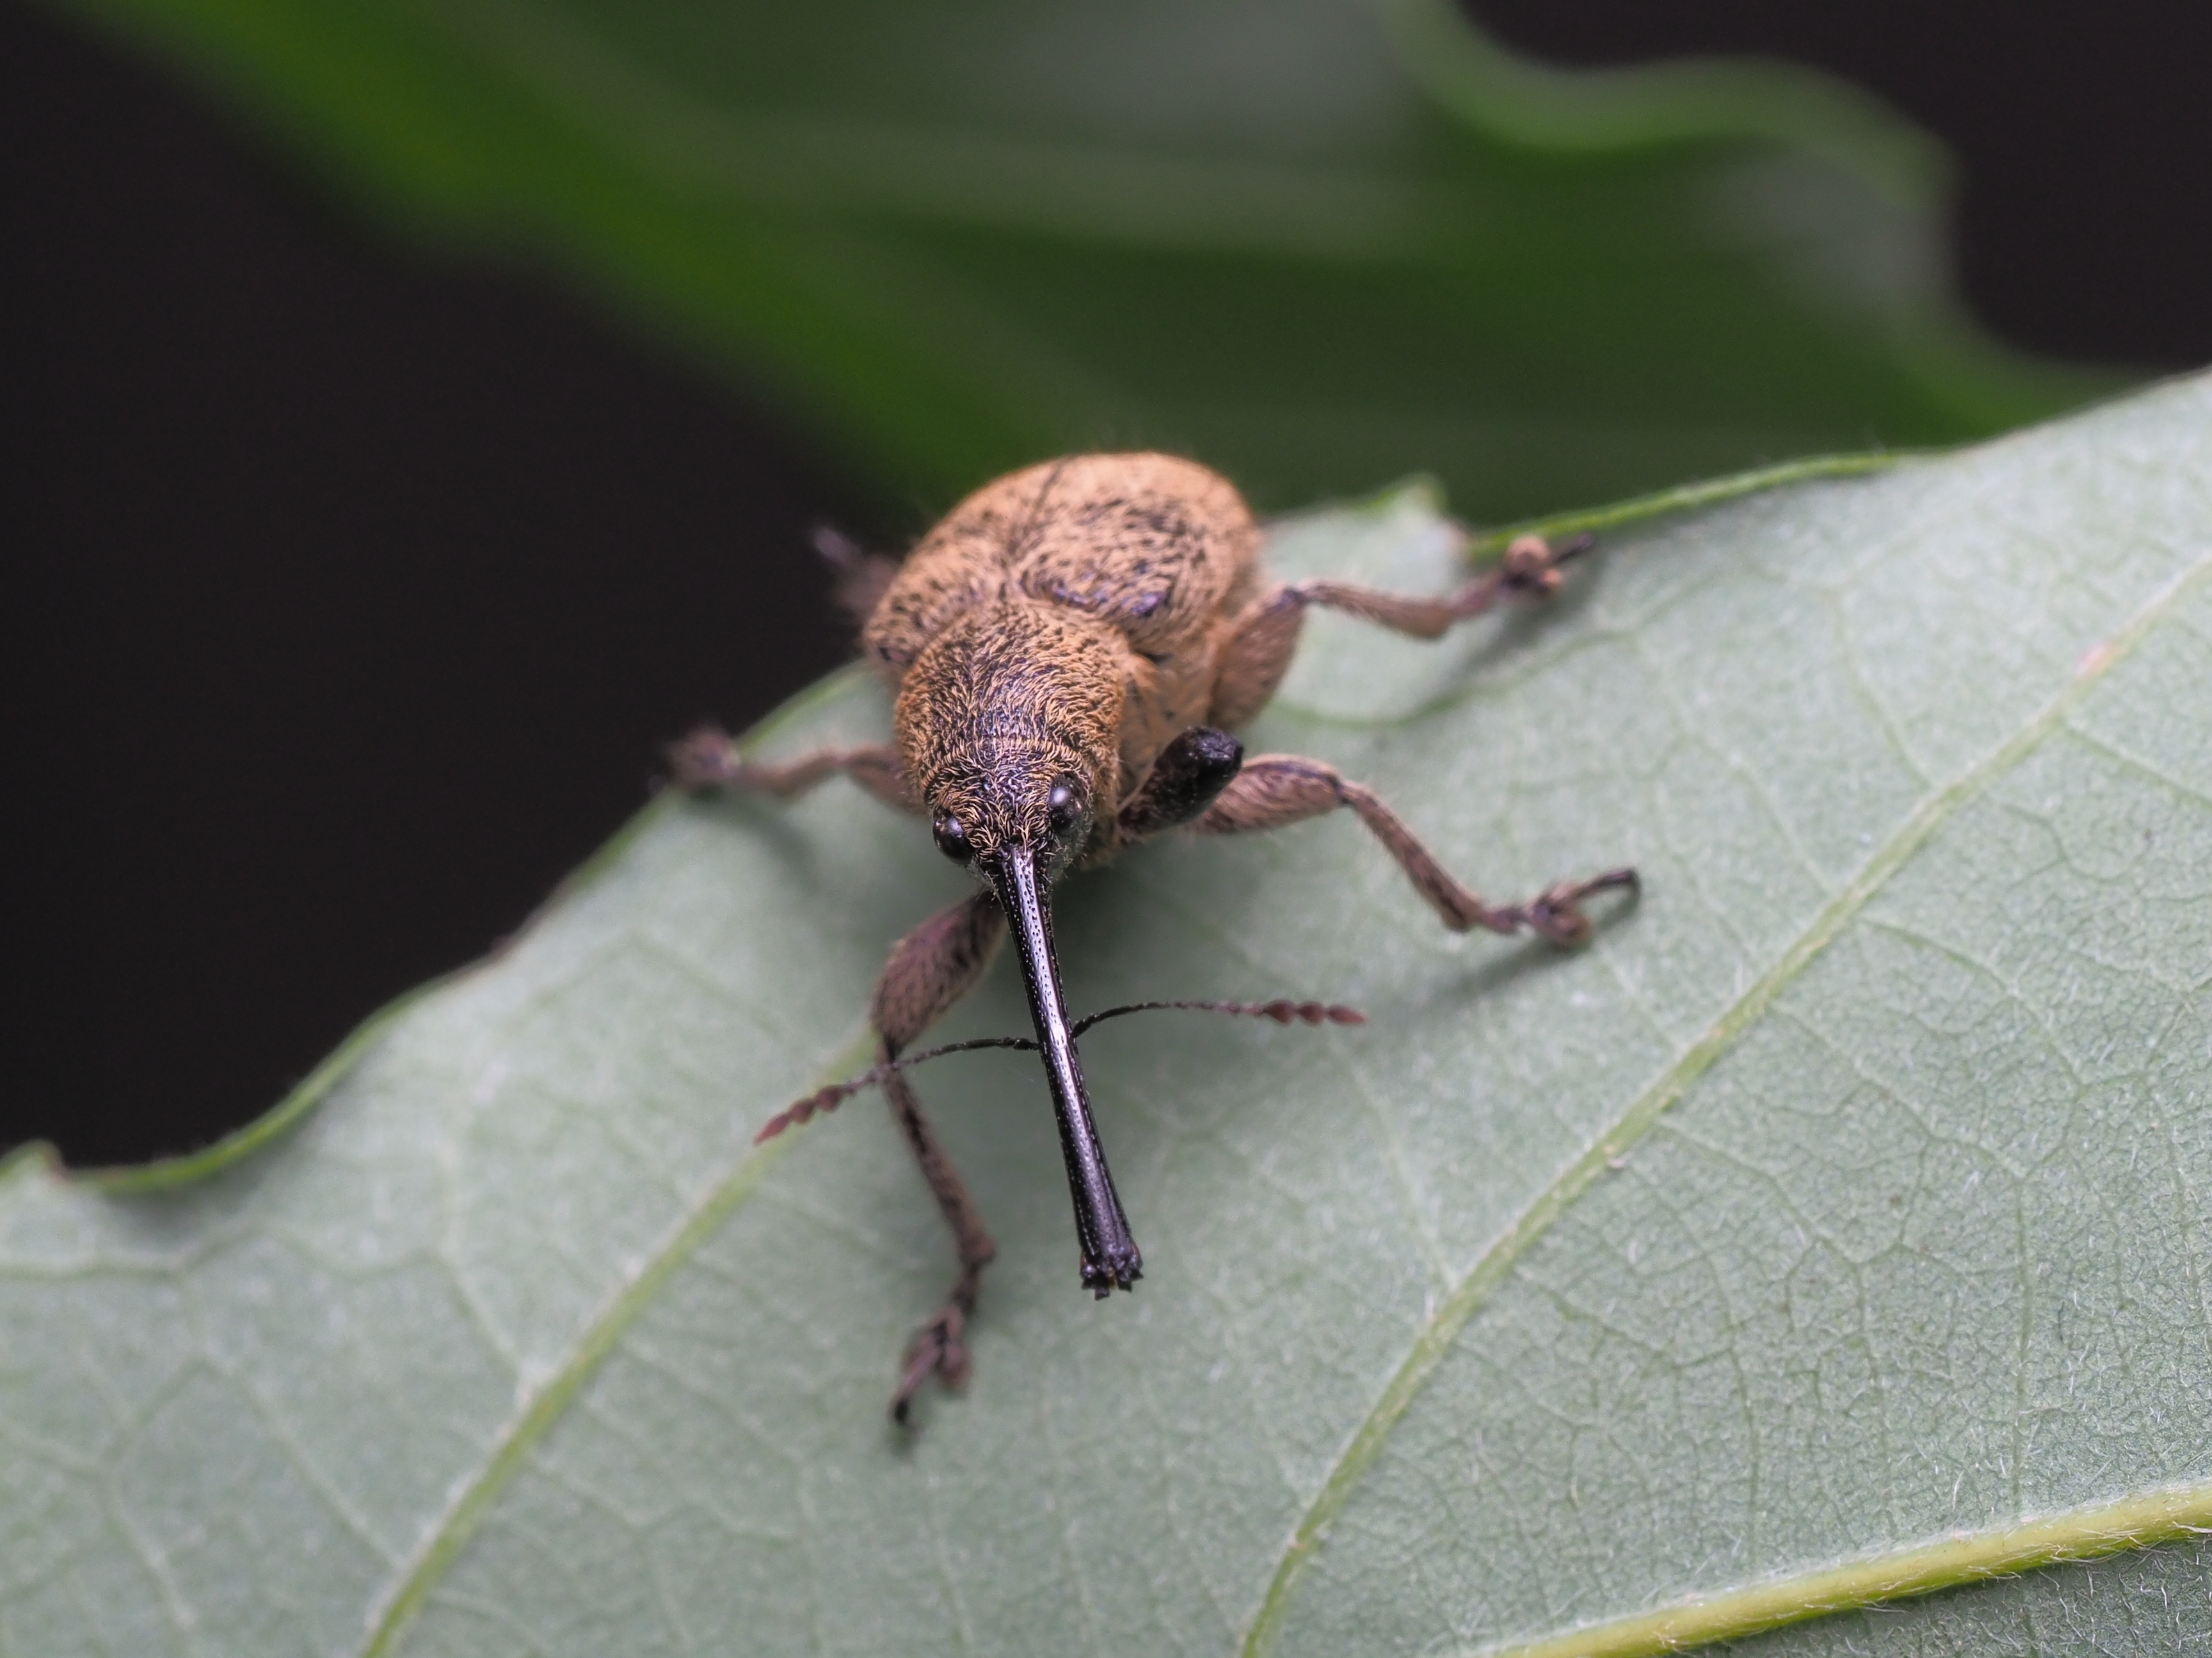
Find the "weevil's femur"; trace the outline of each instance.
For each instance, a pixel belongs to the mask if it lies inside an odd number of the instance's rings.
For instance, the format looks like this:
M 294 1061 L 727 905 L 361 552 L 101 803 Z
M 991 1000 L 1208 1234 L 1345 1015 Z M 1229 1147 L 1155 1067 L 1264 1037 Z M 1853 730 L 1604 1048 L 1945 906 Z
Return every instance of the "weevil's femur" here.
M 1054 865 L 1079 851 L 1090 825 L 1114 807 L 1118 785 L 1118 744 L 1124 695 L 1119 653 L 1103 627 L 1060 609 L 1019 598 L 975 609 L 947 629 L 919 655 L 902 683 L 895 712 L 895 731 L 903 768 L 934 817 L 940 844 L 980 857 L 1013 845 L 1051 853 Z

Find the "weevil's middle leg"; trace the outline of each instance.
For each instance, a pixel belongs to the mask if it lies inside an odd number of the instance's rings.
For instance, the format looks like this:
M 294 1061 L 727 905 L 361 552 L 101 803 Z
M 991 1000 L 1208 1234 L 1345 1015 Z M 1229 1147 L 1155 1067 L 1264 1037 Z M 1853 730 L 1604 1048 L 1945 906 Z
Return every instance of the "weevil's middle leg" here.
M 1459 623 L 1482 615 L 1508 598 L 1544 598 L 1554 594 L 1563 581 L 1561 563 L 1588 550 L 1593 538 L 1583 535 L 1554 546 L 1538 535 L 1523 535 L 1510 543 L 1501 562 L 1442 597 L 1424 598 L 1389 593 L 1353 584 L 1321 579 L 1294 584 L 1285 590 L 1300 603 L 1341 610 L 1418 638 L 1435 639 Z
M 676 785 L 693 792 L 727 787 L 753 789 L 786 799 L 800 794 L 832 775 L 843 773 L 883 803 L 909 812 L 920 810 L 907 787 L 895 750 L 890 744 L 869 744 L 845 750 L 821 750 L 788 762 L 765 763 L 747 759 L 727 733 L 714 724 L 704 724 L 667 748 L 666 755 Z
M 1463 932 L 1477 926 L 1504 934 L 1526 928 L 1559 944 L 1577 944 L 1589 938 L 1592 925 L 1581 902 L 1596 891 L 1637 885 L 1635 871 L 1618 868 L 1580 883 L 1558 883 L 1528 903 L 1493 907 L 1453 878 L 1404 823 L 1370 788 L 1344 778 L 1325 762 L 1277 754 L 1252 759 L 1191 827 L 1199 833 L 1238 833 L 1277 829 L 1349 806 L 1389 852 L 1415 887 L 1450 929 Z
M 1207 724 L 1233 729 L 1248 722 L 1274 695 L 1295 654 L 1307 609 L 1314 606 L 1340 610 L 1419 639 L 1435 640 L 1459 623 L 1482 615 L 1507 598 L 1547 598 L 1561 586 L 1561 564 L 1587 550 L 1593 542 L 1585 535 L 1554 545 L 1536 535 L 1524 535 L 1513 540 L 1500 563 L 1441 597 L 1408 596 L 1323 578 L 1286 585 L 1263 598 L 1241 617 L 1224 648 Z

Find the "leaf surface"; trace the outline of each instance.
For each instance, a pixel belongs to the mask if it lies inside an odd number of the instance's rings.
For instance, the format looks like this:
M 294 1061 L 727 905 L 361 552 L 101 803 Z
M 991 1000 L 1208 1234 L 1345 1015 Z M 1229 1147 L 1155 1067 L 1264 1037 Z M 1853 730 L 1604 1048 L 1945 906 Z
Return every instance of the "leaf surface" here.
M 185 1169 L 74 1182 L 26 1155 L 0 1181 L 0 1653 L 173 1654 L 1253 1651 L 1656 1650 L 1655 1614 L 1685 1640 L 2117 1546 L 2124 1553 L 1761 1637 L 1771 1652 L 2162 1651 L 2211 1636 L 2212 1381 L 2212 384 L 2199 379 L 1971 452 L 1618 523 L 1561 599 L 1421 647 L 1325 616 L 1252 746 L 1316 754 L 1374 783 L 1460 872 L 1500 896 L 1629 860 L 1647 884 L 1584 953 L 1443 932 L 1348 818 L 1247 841 L 1163 842 L 1063 890 L 1060 942 L 1077 1008 L 1151 996 L 1323 996 L 1365 1008 L 1369 1026 L 1310 1032 L 1165 1014 L 1103 1026 L 1085 1043 L 1103 1133 L 1148 1262 L 1139 1291 L 1097 1304 L 1080 1293 L 1051 1116 L 1031 1060 L 997 1054 L 944 1060 L 921 1081 L 998 1235 L 968 1390 L 902 1442 L 881 1415 L 898 1345 L 949 1282 L 949 1248 L 896 1136 L 867 1097 L 760 1151 L 753 1127 L 861 1054 L 861 1010 L 886 942 L 963 886 L 919 830 L 836 785 L 798 805 L 659 803 L 499 957 L 412 999 L 343 1054 L 276 1126 Z M 1423 489 L 1281 525 L 1275 565 L 1431 590 L 1453 578 L 1451 541 Z M 880 694 L 842 677 L 785 712 L 759 739 L 775 752 L 880 727 Z M 947 1036 L 1023 1029 L 1018 992 L 1000 973 L 945 1025 Z
M 1426 469 L 1465 510 L 1504 519 L 1820 450 L 1957 442 L 2055 412 L 2112 382 L 2011 355 L 1979 335 L 1955 304 L 1948 269 L 1948 163 L 1933 141 L 1857 90 L 1805 70 L 1740 62 L 1577 76 L 1535 69 L 1492 47 L 1443 0 L 1142 0 L 1103 9 L 1073 0 L 817 0 L 804 6 L 654 0 L 66 0 L 222 88 L 410 228 L 471 246 L 544 252 L 634 315 L 724 361 L 840 448 L 897 504 L 950 502 L 979 479 L 1054 452 L 1150 445 L 1202 455 L 1277 508 Z

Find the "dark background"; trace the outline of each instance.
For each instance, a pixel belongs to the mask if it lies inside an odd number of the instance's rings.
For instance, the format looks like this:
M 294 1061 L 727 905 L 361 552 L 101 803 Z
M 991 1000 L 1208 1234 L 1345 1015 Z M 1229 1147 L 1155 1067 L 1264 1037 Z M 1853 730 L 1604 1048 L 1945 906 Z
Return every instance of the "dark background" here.
M 524 273 L 453 268 L 381 240 L 217 110 L 110 46 L 13 0 L 0 0 L 0 351 L 5 388 L 6 933 L 16 980 L 0 1030 L 0 1145 L 50 1137 L 78 1164 L 130 1160 L 198 1145 L 264 1110 L 368 1011 L 406 987 L 483 952 L 637 806 L 654 768 L 654 744 L 708 713 L 740 727 L 841 659 L 844 644 L 805 536 L 823 518 L 891 545 L 922 527 L 921 507 L 900 514 L 721 382 Z M 1963 162 L 1960 262 L 1968 301 L 1989 326 L 2026 348 L 2154 370 L 2212 361 L 2212 7 L 1868 0 L 1847 9 L 1771 0 L 1476 0 L 1475 11 L 1511 44 L 1566 63 L 1611 63 L 1685 52 L 1766 52 L 1823 64 L 1870 87 L 1948 140 Z

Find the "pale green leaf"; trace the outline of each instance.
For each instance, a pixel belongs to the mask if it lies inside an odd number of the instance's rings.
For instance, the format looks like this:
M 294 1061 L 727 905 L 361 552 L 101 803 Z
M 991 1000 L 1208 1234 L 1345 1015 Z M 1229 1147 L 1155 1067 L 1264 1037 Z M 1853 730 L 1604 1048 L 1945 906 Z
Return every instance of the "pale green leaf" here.
M 2051 414 L 2116 382 L 2008 352 L 1964 317 L 1949 278 L 1948 160 L 1932 139 L 1862 92 L 1803 69 L 1742 61 L 1569 76 L 1523 64 L 1491 46 L 1444 0 L 55 0 L 120 31 L 221 89 L 408 229 L 474 248 L 529 249 L 776 399 L 896 503 L 949 503 L 984 476 L 1068 449 L 1155 445 L 1204 456 L 1276 507 L 1427 469 L 1468 512 L 1513 516 L 1823 449 L 1959 442 Z
M 921 831 L 838 785 L 799 805 L 661 803 L 497 958 L 435 987 L 373 1028 L 274 1125 L 197 1165 L 93 1185 L 20 1157 L 0 1184 L 0 1653 L 70 1655 L 1458 1652 L 1576 1637 L 1559 1650 L 1640 1650 L 2008 1570 L 2029 1575 L 1765 1635 L 1762 1651 L 2172 1652 L 2211 1632 L 2212 1376 L 2212 379 L 1966 452 L 1613 519 L 1601 550 L 1556 604 L 1421 647 L 1326 616 L 1255 744 L 1316 753 L 1375 783 L 1467 875 L 1502 896 L 1627 859 L 1647 884 L 1585 953 L 1443 932 L 1348 818 L 1251 841 L 1161 843 L 1064 890 L 1060 940 L 1078 1007 L 1149 995 L 1317 995 L 1363 1005 L 1368 1027 L 1315 1033 L 1164 1015 L 1103 1027 L 1085 1045 L 1105 1137 L 1148 1260 L 1139 1292 L 1097 1304 L 1081 1292 L 1050 1112 L 1031 1061 L 1000 1054 L 943 1061 L 923 1083 L 999 1236 L 966 1397 L 930 1400 L 912 1444 L 882 1418 L 896 1349 L 949 1280 L 949 1248 L 894 1133 L 866 1097 L 762 1152 L 747 1143 L 765 1115 L 859 1057 L 866 993 L 886 941 L 963 887 Z M 1450 541 L 1417 488 L 1280 526 L 1276 564 L 1432 589 L 1452 578 Z M 768 750 L 878 727 L 880 694 L 843 677 L 772 722 Z M 1020 1000 L 1001 975 L 948 1023 L 949 1034 L 1020 1029 Z

